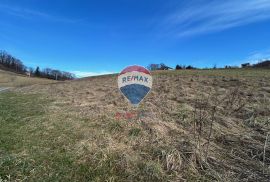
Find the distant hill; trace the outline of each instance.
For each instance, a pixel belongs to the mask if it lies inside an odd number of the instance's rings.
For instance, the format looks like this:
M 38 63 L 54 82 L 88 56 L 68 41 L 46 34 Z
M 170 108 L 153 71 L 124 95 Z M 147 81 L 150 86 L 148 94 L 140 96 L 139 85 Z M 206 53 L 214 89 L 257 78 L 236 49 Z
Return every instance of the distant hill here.
M 27 86 L 37 84 L 44 84 L 53 83 L 57 81 L 47 79 L 39 78 L 31 78 L 27 76 L 22 74 L 18 74 L 13 72 L 1 69 L 1 66 L 0 69 L 0 87 L 16 87 Z
M 267 61 L 260 62 L 256 64 L 253 65 L 254 68 L 270 68 L 270 60 L 265 60 Z

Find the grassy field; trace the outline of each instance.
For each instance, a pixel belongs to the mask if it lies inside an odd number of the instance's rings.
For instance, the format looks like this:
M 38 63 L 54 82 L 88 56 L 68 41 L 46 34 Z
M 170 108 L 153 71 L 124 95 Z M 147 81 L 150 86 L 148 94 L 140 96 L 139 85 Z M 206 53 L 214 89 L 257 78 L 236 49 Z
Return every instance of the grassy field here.
M 61 82 L 57 84 L 37 84 L 25 87 L 19 87 L 13 91 L 0 94 L 0 181 L 170 181 L 270 181 L 270 135 L 266 143 L 267 134 L 270 130 L 270 70 L 182 70 L 158 72 L 153 73 L 154 80 L 152 91 L 137 109 L 131 107 L 125 99 L 119 92 L 115 75 L 83 79 L 70 82 Z M 127 111 L 137 117 L 126 117 Z
M 25 75 L 22 75 L 6 71 L 0 69 L 0 87 L 20 87 L 27 86 L 35 84 L 44 84 L 53 83 L 56 81 L 46 79 L 34 78 L 30 78 Z

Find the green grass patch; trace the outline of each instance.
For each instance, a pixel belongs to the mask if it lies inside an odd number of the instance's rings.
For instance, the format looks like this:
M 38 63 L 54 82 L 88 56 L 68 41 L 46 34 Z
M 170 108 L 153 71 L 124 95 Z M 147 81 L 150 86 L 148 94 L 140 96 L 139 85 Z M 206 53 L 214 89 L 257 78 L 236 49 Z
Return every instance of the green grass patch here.
M 69 175 L 74 157 L 72 153 L 67 151 L 67 146 L 74 144 L 74 137 L 67 137 L 70 133 L 69 131 L 61 130 L 61 124 L 57 122 L 48 129 L 46 108 L 52 102 L 39 95 L 28 95 L 13 93 L 4 93 L 0 95 L 0 169 L 0 176 L 2 180 L 9 180 L 13 181 L 17 180 L 34 181 L 38 181 L 42 179 L 49 179 L 53 180 L 62 179 Z
M 122 132 L 124 126 L 120 122 L 104 120 L 109 125 L 99 124 L 94 124 L 98 122 L 87 118 L 82 118 L 71 115 L 64 106 L 58 106 L 59 112 L 53 112 L 49 108 L 57 108 L 53 101 L 47 99 L 41 95 L 31 95 L 8 92 L 0 94 L 0 181 L 101 181 L 163 181 L 165 178 L 163 169 L 157 161 L 142 161 L 125 154 L 125 150 L 120 148 L 110 148 L 109 143 L 110 136 L 115 133 Z M 141 133 L 139 128 L 134 128 L 129 131 L 129 136 L 137 136 Z M 108 133 L 100 132 L 104 129 L 104 125 L 108 127 Z M 95 148 L 87 147 L 89 145 L 96 146 Z M 88 140 L 86 145 L 81 142 Z
M 129 130 L 129 136 L 138 136 L 140 134 L 141 130 L 140 128 L 133 128 Z

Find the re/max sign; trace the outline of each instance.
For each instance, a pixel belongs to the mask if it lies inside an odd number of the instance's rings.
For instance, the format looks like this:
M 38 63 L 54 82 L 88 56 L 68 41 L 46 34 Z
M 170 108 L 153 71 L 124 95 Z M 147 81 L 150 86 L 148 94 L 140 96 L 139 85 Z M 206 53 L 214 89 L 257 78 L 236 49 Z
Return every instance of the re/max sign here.
M 139 81 L 148 83 L 148 77 L 142 76 L 127 76 L 122 78 L 122 83 L 128 82 L 131 81 Z

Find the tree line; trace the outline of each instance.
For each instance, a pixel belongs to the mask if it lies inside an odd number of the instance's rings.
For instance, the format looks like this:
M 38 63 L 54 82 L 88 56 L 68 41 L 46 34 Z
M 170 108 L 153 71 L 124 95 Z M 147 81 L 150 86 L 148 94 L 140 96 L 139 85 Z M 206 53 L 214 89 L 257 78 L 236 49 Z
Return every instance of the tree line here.
M 75 78 L 75 75 L 71 73 L 54 69 L 48 68 L 42 69 L 41 71 L 40 67 L 36 67 L 34 70 L 34 68 L 25 66 L 21 60 L 16 58 L 5 51 L 0 51 L 0 68 L 17 73 L 24 74 L 33 77 L 37 77 L 50 79 L 57 80 L 71 80 Z
M 27 69 L 25 65 L 22 62 L 22 61 L 16 58 L 4 51 L 0 51 L 0 61 L 1 67 L 6 68 L 8 70 L 9 70 L 19 73 L 25 73 Z
M 263 61 L 259 61 L 259 62 L 255 64 L 247 63 L 241 64 L 241 67 L 244 68 L 270 68 L 270 60 L 267 59 Z
M 63 80 L 71 80 L 75 78 L 75 75 L 71 73 L 63 71 L 61 71 L 49 68 L 42 69 L 42 70 L 38 67 L 35 69 L 31 68 L 27 69 L 29 70 L 28 74 L 37 77 L 45 78 L 49 79 L 65 81 Z
M 241 67 L 237 66 L 233 66 L 227 65 L 223 67 L 220 67 L 218 68 L 217 65 L 212 66 L 214 67 L 208 68 L 203 68 L 205 69 L 231 69 L 248 68 L 270 68 L 270 60 L 267 59 L 263 61 L 258 61 L 258 63 L 254 64 L 247 63 L 241 64 Z M 147 67 L 147 69 L 151 71 L 162 70 L 173 70 L 173 68 L 172 68 L 168 66 L 163 63 L 159 63 L 161 64 L 149 64 Z M 174 69 L 176 70 L 180 70 L 185 69 L 189 70 L 192 69 L 201 69 L 190 65 L 186 66 L 185 65 L 181 65 L 177 64 Z
M 160 70 L 170 70 L 174 69 L 168 66 L 163 63 L 159 63 L 161 64 L 149 64 L 147 67 L 147 69 L 151 71 Z M 197 68 L 190 65 L 187 66 L 183 65 L 176 65 L 175 70 L 186 69 L 197 69 Z

